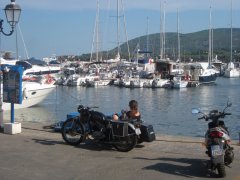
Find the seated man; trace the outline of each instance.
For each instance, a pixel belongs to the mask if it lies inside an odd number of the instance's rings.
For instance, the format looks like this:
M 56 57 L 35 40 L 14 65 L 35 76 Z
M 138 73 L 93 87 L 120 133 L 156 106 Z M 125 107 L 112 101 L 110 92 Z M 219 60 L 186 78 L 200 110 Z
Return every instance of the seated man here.
M 135 100 L 131 100 L 129 103 L 129 105 L 130 111 L 125 112 L 127 113 L 121 113 L 123 114 L 119 117 L 117 114 L 114 114 L 113 116 L 113 120 L 118 120 L 120 118 L 120 120 L 126 120 L 135 119 L 139 120 L 141 119 L 141 115 L 139 111 L 138 110 L 138 102 Z

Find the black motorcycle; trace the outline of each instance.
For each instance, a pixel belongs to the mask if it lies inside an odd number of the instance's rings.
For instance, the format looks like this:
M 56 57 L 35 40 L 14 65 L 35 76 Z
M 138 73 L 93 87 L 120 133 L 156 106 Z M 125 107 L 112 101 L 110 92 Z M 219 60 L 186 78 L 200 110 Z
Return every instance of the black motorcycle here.
M 210 158 L 210 162 L 208 166 L 213 172 L 217 170 L 220 177 L 225 177 L 226 175 L 225 166 L 227 166 L 231 164 L 234 158 L 233 146 L 232 148 L 230 145 L 230 141 L 231 141 L 230 137 L 229 132 L 223 120 L 220 120 L 220 118 L 225 118 L 226 115 L 231 115 L 231 113 L 226 113 L 225 110 L 232 105 L 231 103 L 227 103 L 227 105 L 222 112 L 215 110 L 210 111 L 209 114 L 205 114 L 198 110 L 199 109 L 194 109 L 193 108 L 192 113 L 199 113 L 203 114 L 203 116 L 197 119 L 205 119 L 206 121 L 210 120 L 211 122 L 208 123 L 208 129 L 205 135 L 206 153 Z
M 128 121 L 112 120 L 112 116 L 107 116 L 100 112 L 92 110 L 92 109 L 97 107 L 85 107 L 81 104 L 78 108 L 79 115 L 69 118 L 63 123 L 61 131 L 63 139 L 70 145 L 77 145 L 83 142 L 87 139 L 99 143 L 109 144 L 115 147 L 119 151 L 123 152 L 127 152 L 133 149 L 136 145 L 138 143 L 146 141 L 149 142 L 155 140 L 155 134 L 152 126 L 144 124 L 142 121 L 132 120 Z

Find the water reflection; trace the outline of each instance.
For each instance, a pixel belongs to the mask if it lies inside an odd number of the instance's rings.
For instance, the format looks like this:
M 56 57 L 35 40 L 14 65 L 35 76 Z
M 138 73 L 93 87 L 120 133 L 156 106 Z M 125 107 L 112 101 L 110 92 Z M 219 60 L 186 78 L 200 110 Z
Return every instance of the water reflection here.
M 240 79 L 233 79 L 219 78 L 216 85 L 212 86 L 202 86 L 195 88 L 188 88 L 179 90 L 173 89 L 150 89 L 146 88 L 140 89 L 135 89 L 119 88 L 111 86 L 109 87 L 87 88 L 81 87 L 58 87 L 54 93 L 53 91 L 46 100 L 36 107 L 20 110 L 16 110 L 15 117 L 23 121 L 46 121 L 55 122 L 61 120 L 65 120 L 66 114 L 77 110 L 77 106 L 80 104 L 91 106 L 98 106 L 98 110 L 106 113 L 119 112 L 123 109 L 128 109 L 128 104 L 129 100 L 134 99 L 138 100 L 143 119 L 149 123 L 154 125 L 155 130 L 159 133 L 178 135 L 197 136 L 203 136 L 207 127 L 208 122 L 202 121 L 198 121 L 196 116 L 191 114 L 191 109 L 200 107 L 202 110 L 207 112 L 210 109 L 217 109 L 222 110 L 226 104 L 229 98 L 234 105 L 229 110 L 233 115 L 225 118 L 226 123 L 229 127 L 231 134 L 234 139 L 238 139 L 238 132 L 240 132 L 240 126 L 237 125 L 240 118 L 240 111 L 239 107 L 240 103 L 239 99 L 240 85 Z M 5 112 L 4 114 L 5 118 L 10 118 L 10 112 Z

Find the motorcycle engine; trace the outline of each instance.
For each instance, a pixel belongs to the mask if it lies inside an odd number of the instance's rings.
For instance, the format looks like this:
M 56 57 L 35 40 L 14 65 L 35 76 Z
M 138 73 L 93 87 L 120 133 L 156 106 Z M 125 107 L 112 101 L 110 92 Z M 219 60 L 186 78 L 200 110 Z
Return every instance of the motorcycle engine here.
M 101 131 L 95 131 L 92 133 L 92 137 L 96 140 L 99 140 L 105 138 L 105 136 L 103 132 Z

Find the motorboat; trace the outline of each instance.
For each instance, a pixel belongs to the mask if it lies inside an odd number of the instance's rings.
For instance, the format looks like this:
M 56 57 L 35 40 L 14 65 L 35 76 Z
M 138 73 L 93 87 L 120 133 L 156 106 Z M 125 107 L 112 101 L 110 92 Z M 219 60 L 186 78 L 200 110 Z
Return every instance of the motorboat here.
M 184 77 L 180 76 L 175 76 L 173 79 L 173 88 L 178 88 L 176 89 L 182 88 L 186 88 L 187 87 L 189 82 L 187 80 L 181 79 Z
M 216 80 L 218 75 L 218 71 L 214 70 L 216 69 L 210 68 L 206 68 L 205 70 L 204 68 L 202 72 L 199 76 L 199 82 L 200 84 L 215 83 Z
M 110 81 L 111 80 L 101 80 L 103 79 L 95 80 L 89 80 L 87 79 L 85 83 L 85 86 L 88 87 L 94 87 L 105 86 L 109 85 Z
M 6 59 L 2 57 L 0 57 L 0 63 L 1 65 L 6 64 L 11 65 L 15 65 L 18 60 L 16 59 Z
M 128 87 L 133 88 L 142 88 L 144 83 L 144 81 L 139 78 L 132 78 L 130 81 L 130 86 Z
M 166 86 L 166 84 L 170 81 L 167 79 L 155 78 L 152 82 L 152 87 L 155 88 L 162 88 Z
M 152 85 L 153 79 L 146 79 L 143 83 L 143 87 L 146 88 L 152 88 Z
M 52 84 L 50 84 L 39 82 L 33 82 L 23 81 L 22 84 L 22 104 L 14 104 L 14 109 L 28 108 L 29 107 L 34 106 L 38 104 L 44 100 L 51 92 L 55 90 L 56 86 Z M 3 102 L 2 110 L 9 110 L 11 109 L 11 105 L 12 104 Z
M 50 75 L 54 77 L 57 77 L 57 74 L 61 71 L 61 67 L 57 66 L 49 66 L 42 61 L 30 61 L 26 60 L 22 61 L 23 60 L 15 62 L 17 63 L 15 64 L 18 65 L 22 66 L 24 70 L 23 73 L 23 78 L 28 78 L 32 76 L 41 75 Z M 33 63 L 34 62 L 36 63 Z
M 240 77 L 240 69 L 237 69 L 234 64 L 235 63 L 232 62 L 228 63 L 228 67 L 225 71 L 224 73 L 224 77 L 233 78 Z

